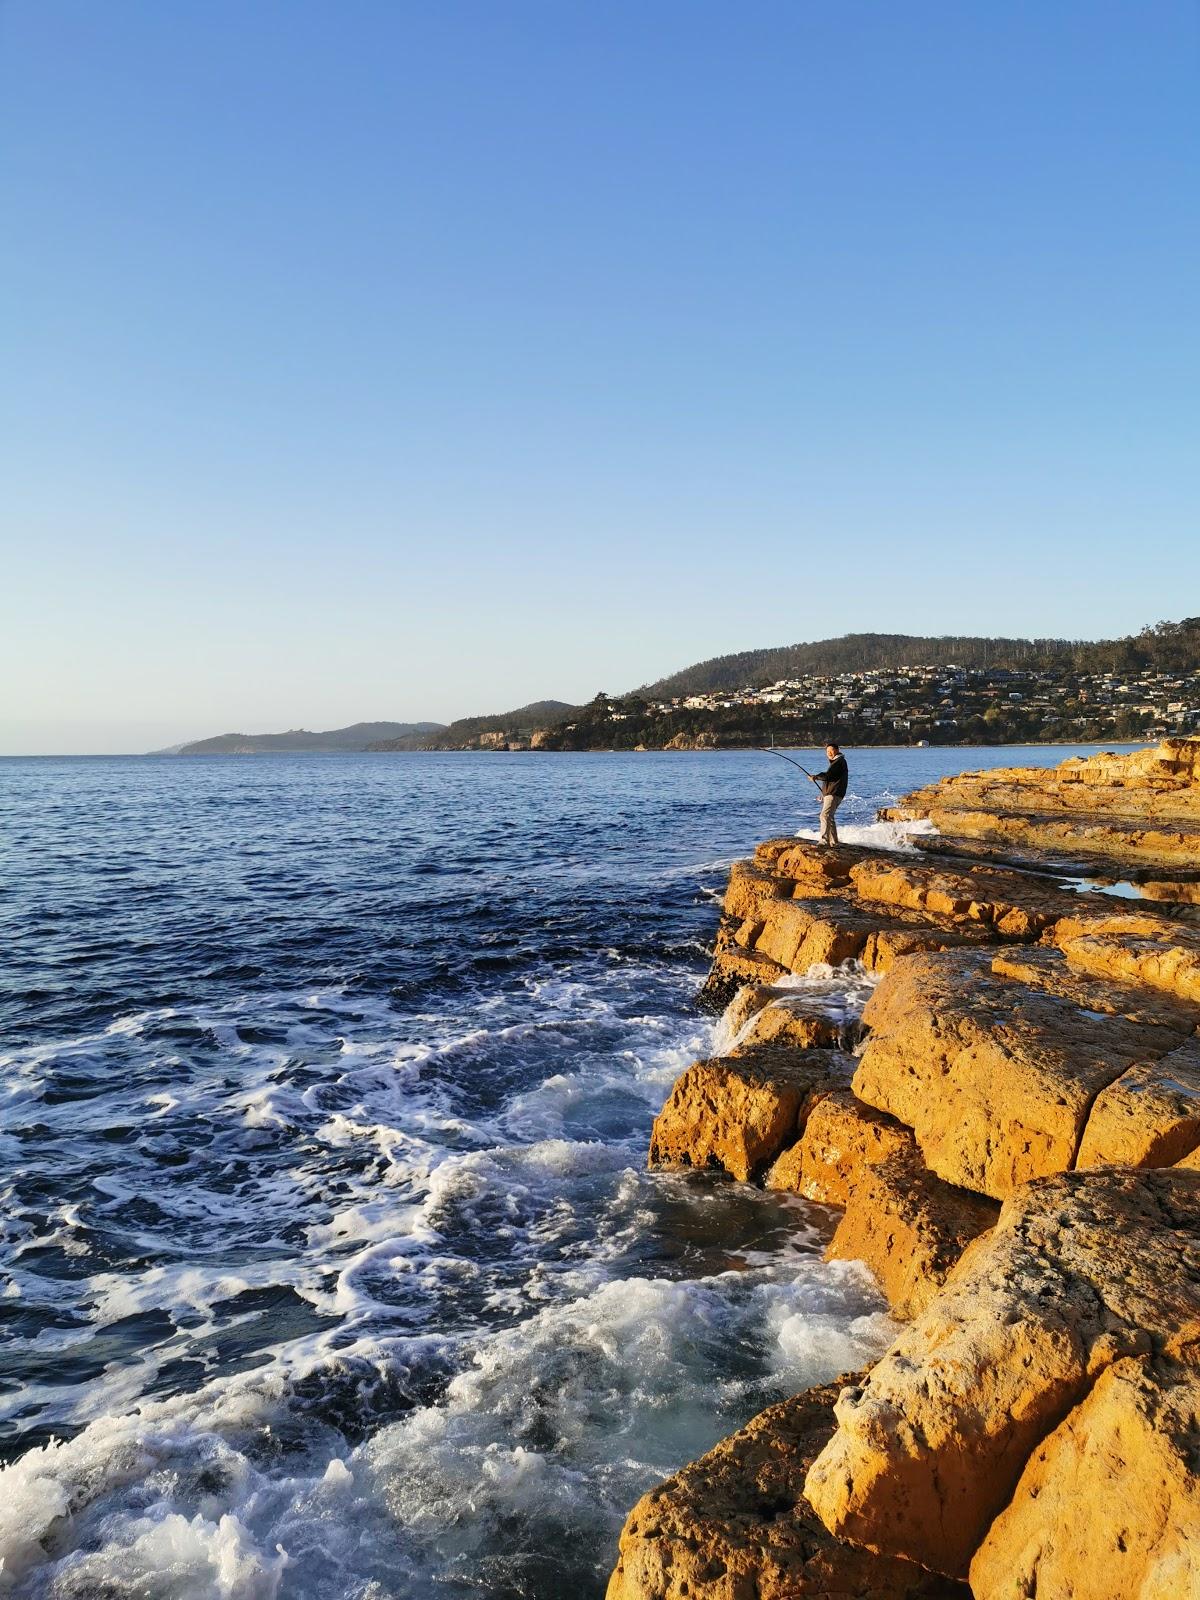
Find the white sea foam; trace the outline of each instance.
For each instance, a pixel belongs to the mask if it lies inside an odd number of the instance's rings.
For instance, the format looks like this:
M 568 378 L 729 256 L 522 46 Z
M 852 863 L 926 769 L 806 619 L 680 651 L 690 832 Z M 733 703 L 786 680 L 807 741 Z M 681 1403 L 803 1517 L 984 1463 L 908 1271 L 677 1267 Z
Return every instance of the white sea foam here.
M 54 1592 L 68 1597 L 123 1591 L 133 1579 L 138 1595 L 154 1600 L 275 1600 L 288 1556 L 280 1546 L 270 1555 L 254 1542 L 238 1516 L 226 1513 L 215 1523 L 198 1514 L 189 1519 L 175 1513 L 158 1520 L 152 1515 L 126 1518 L 122 1540 L 98 1551 L 82 1553 L 58 1575 Z
M 825 963 L 814 963 L 803 973 L 782 975 L 770 985 L 774 994 L 768 1006 L 787 1008 L 794 1006 L 809 1014 L 815 1011 L 844 1026 L 860 1017 L 867 1000 L 880 978 L 879 974 L 868 972 L 859 961 L 851 961 L 835 967 Z M 711 1054 L 728 1054 L 744 1040 L 755 1026 L 758 1014 L 754 1014 L 735 1029 L 732 1024 L 732 1001 L 715 1025 L 710 1046 Z
M 887 1339 L 891 1326 L 865 1273 L 819 1260 L 824 1226 L 803 1202 L 643 1169 L 648 1126 L 676 1074 L 712 1047 L 710 1024 L 686 1009 L 700 963 L 639 957 L 641 934 L 580 960 L 568 956 L 409 1014 L 383 993 L 325 984 L 142 1012 L 96 1031 L 14 1052 L 4 1086 L 29 1085 L 14 1115 L 60 1142 L 46 1166 L 70 1170 L 81 1137 L 89 1160 L 84 1200 L 5 1213 L 0 1295 L 47 1322 L 20 1350 L 50 1357 L 0 1415 L 48 1418 L 72 1437 L 28 1450 L 0 1472 L 0 1589 L 24 1600 L 384 1600 L 388 1596 L 551 1595 L 597 1586 L 619 1522 L 639 1492 L 779 1394 L 862 1362 Z M 833 1011 L 853 1009 L 856 978 L 844 971 L 799 979 Z M 39 1100 L 48 1074 L 65 1069 L 84 1090 L 103 1082 L 103 1098 Z M 682 904 L 696 905 L 697 869 L 680 865 L 652 877 Z
M 277 1263 L 267 1262 L 258 1271 L 251 1267 L 242 1273 L 230 1274 L 218 1268 L 186 1265 L 150 1267 L 137 1276 L 117 1273 L 96 1274 L 87 1279 L 82 1299 L 94 1327 L 101 1328 L 131 1316 L 168 1306 L 175 1312 L 190 1312 L 207 1319 L 215 1302 L 228 1300 L 252 1288 L 278 1283 L 279 1277 Z
M 928 821 L 874 821 L 861 823 L 843 822 L 839 817 L 837 825 L 839 839 L 842 843 L 905 853 L 919 853 L 912 841 L 915 836 L 935 833 L 936 829 Z M 797 837 L 811 841 L 818 841 L 820 836 L 818 827 L 804 827 L 797 830 Z
M 35 1450 L 0 1472 L 0 1584 L 77 1600 L 88 1594 L 271 1600 L 282 1591 L 304 1597 L 366 1596 L 387 1574 L 418 1594 L 435 1581 L 453 1595 L 489 1578 L 504 1589 L 522 1567 L 583 1546 L 604 1553 L 629 1503 L 654 1479 L 704 1448 L 736 1419 L 781 1390 L 830 1378 L 875 1356 L 893 1330 L 865 1273 L 856 1266 L 775 1258 L 768 1267 L 688 1281 L 636 1278 L 604 1283 L 479 1341 L 440 1401 L 380 1429 L 354 1451 L 330 1450 L 325 1430 L 313 1426 L 304 1449 L 272 1467 L 271 1437 L 294 1435 L 294 1395 L 308 1373 L 335 1389 L 348 1360 L 382 1374 L 407 1348 L 366 1345 L 332 1359 L 317 1343 L 260 1373 L 215 1383 L 194 1395 L 146 1406 L 137 1415 L 99 1419 L 73 1440 Z

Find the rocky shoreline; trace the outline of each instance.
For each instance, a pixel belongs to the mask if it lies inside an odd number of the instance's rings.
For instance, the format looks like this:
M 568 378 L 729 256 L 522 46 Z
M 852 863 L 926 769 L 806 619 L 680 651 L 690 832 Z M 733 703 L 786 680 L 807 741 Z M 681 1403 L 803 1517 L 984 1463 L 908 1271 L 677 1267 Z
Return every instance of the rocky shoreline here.
M 867 1264 L 900 1322 L 897 1340 L 870 1370 L 783 1401 L 642 1498 L 626 1521 L 608 1600 L 782 1600 L 801 1596 L 901 1600 L 973 1595 L 979 1600 L 1164 1600 L 1200 1593 L 1200 739 L 1121 756 L 1074 758 L 1056 768 L 964 773 L 911 795 L 888 817 L 932 826 L 895 852 L 772 839 L 732 869 L 703 1004 L 723 1011 L 724 1051 L 681 1075 L 653 1127 L 650 1164 L 721 1170 L 735 1180 L 795 1193 L 841 1212 L 827 1254 Z M 820 963 L 861 971 L 870 996 L 859 1016 L 835 1016 L 788 980 Z

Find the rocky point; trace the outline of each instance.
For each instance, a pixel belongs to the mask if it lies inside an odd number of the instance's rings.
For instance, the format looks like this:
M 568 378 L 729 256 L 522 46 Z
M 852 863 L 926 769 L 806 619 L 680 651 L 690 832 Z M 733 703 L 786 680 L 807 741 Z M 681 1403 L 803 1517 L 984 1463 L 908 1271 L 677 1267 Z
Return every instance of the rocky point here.
M 1168 741 L 1152 750 L 952 777 L 909 796 L 887 816 L 922 826 L 893 852 L 772 839 L 732 869 L 701 1004 L 723 1012 L 717 1053 L 681 1076 L 653 1126 L 651 1164 L 712 1169 L 835 1209 L 828 1256 L 865 1262 L 897 1317 L 897 1339 L 870 1371 L 783 1401 L 642 1499 L 623 1532 L 609 1600 L 783 1600 L 783 1596 L 974 1596 L 986 1600 L 1169 1600 L 1200 1593 L 1200 739 Z M 869 997 L 858 1015 L 832 1015 L 795 983 L 814 969 L 852 971 Z

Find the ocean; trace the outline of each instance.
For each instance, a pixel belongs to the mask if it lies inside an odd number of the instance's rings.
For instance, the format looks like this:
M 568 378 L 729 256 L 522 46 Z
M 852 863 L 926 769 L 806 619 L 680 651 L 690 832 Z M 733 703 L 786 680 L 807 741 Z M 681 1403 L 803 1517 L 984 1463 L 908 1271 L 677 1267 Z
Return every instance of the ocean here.
M 779 1397 L 867 1363 L 890 1341 L 894 1325 L 864 1268 L 820 1259 L 834 1220 L 825 1209 L 706 1176 L 646 1172 L 649 1126 L 679 1071 L 711 1049 L 718 1022 L 693 1008 L 728 864 L 762 838 L 814 826 L 816 794 L 792 768 L 755 752 L 622 755 L 469 754 L 0 760 L 0 940 L 0 1594 L 80 1600 L 334 1600 L 601 1597 L 622 1520 L 640 1493 Z M 965 767 L 1058 762 L 1070 749 L 851 751 L 851 793 L 838 818 L 844 838 L 895 841 L 874 810 L 918 784 Z M 860 971 L 823 971 L 803 980 L 835 1010 L 859 1005 L 868 985 Z

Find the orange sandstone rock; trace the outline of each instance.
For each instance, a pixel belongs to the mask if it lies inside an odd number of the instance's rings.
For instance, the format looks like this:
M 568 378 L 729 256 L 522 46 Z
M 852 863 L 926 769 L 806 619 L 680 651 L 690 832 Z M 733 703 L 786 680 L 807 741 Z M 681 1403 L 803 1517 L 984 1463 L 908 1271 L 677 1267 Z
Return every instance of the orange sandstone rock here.
M 1093 869 L 1113 875 L 1124 867 L 1192 870 L 1200 856 L 1200 825 L 1168 821 L 1149 827 L 1136 807 L 1129 816 L 1110 814 L 1092 817 L 1077 813 L 1055 816 L 1024 811 L 989 810 L 935 805 L 929 809 L 909 808 L 914 796 L 903 805 L 880 814 L 899 821 L 918 815 L 929 818 L 945 838 L 1001 847 L 1004 857 L 1011 861 L 1017 856 L 1073 858 L 1093 863 Z M 1009 804 L 1028 803 L 1028 796 L 1012 797 Z
M 1033 939 L 1079 906 L 1080 897 L 1032 875 L 986 867 L 958 873 L 943 866 L 922 861 L 904 862 L 881 859 L 859 863 L 851 870 L 851 882 L 861 901 L 925 912 L 948 921 L 981 924 L 1010 939 Z
M 797 1049 L 832 1048 L 839 1044 L 843 1028 L 837 1020 L 814 1009 L 799 995 L 795 1000 L 779 998 L 788 991 L 768 990 L 769 994 L 776 996 L 754 1014 L 735 1044 L 732 1054 L 739 1054 L 765 1045 L 790 1046 Z
M 969 1242 L 994 1224 L 1000 1208 L 995 1203 L 946 1184 L 927 1170 L 911 1131 L 889 1117 L 861 1104 L 848 1090 L 835 1090 L 813 1107 L 799 1141 L 779 1156 L 766 1175 L 766 1187 L 789 1190 L 845 1209 L 827 1252 L 827 1259 L 860 1259 L 870 1268 L 897 1316 L 910 1317 L 920 1311 L 943 1283 Z
M 910 795 L 889 815 L 928 818 L 947 837 L 991 840 L 1036 851 L 1106 859 L 1113 862 L 1193 867 L 1200 856 L 1200 783 L 1197 759 L 1200 740 L 1167 740 L 1155 750 L 1066 761 L 1054 769 L 996 769 L 949 777 Z
M 904 807 L 916 812 L 946 802 L 947 796 L 972 805 L 991 806 L 1002 800 L 1004 807 L 1018 810 L 1030 805 L 1059 810 L 1114 811 L 1125 815 L 1139 808 L 1156 816 L 1186 819 L 1200 816 L 1200 739 L 1168 739 L 1155 747 L 1126 754 L 1103 753 L 1090 757 L 1069 757 L 1054 768 L 991 768 L 946 777 L 904 799 Z
M 794 834 L 775 837 L 762 841 L 756 846 L 754 859 L 774 871 L 782 855 L 796 846 L 799 841 Z
M 1166 936 L 1153 937 L 1114 931 L 1083 933 L 1075 937 L 1057 936 L 1070 966 L 1081 972 L 1126 983 L 1138 984 L 1167 993 L 1191 1004 L 1200 1005 L 1200 935 L 1190 930 L 1177 930 Z
M 844 1392 L 835 1408 L 839 1428 L 807 1474 L 806 1494 L 830 1531 L 876 1551 L 913 1559 L 937 1571 L 961 1577 L 997 1514 L 1007 1505 L 1032 1453 L 1082 1399 L 1099 1373 L 1124 1357 L 1151 1354 L 1200 1315 L 1200 1173 L 1177 1169 L 1072 1173 L 1027 1186 L 1005 1203 L 996 1227 L 969 1246 L 940 1295 L 907 1327 L 862 1384 Z
M 991 926 L 951 921 L 928 913 L 866 905 L 847 895 L 833 893 L 822 899 L 803 899 L 773 902 L 764 912 L 762 920 L 747 919 L 735 936 L 796 974 L 818 964 L 838 965 L 856 958 L 870 970 L 887 970 L 899 955 L 922 950 L 956 948 L 964 945 L 992 943 L 998 935 Z
M 1105 1370 L 1081 1402 L 1030 1456 L 1010 1504 L 999 1514 L 970 1564 L 971 1590 L 977 1600 L 1016 1600 L 1033 1594 L 1063 1600 L 1175 1600 L 1200 1594 L 1200 1375 L 1194 1366 L 1146 1357 L 1121 1359 Z
M 1192 1038 L 1157 1061 L 1135 1064 L 1098 1094 L 1087 1120 L 1076 1161 L 1077 1168 L 1105 1165 L 1165 1166 L 1177 1163 L 1200 1145 L 1200 1040 Z
M 725 1008 L 721 1020 L 721 1028 L 729 1039 L 736 1038 L 749 1020 L 766 1006 L 779 991 L 769 984 L 750 983 L 739 987 Z
M 885 973 L 904 955 L 990 944 L 995 936 L 993 930 L 982 926 L 976 927 L 940 923 L 932 918 L 913 917 L 910 921 L 900 922 L 892 918 L 876 927 L 867 938 L 858 957 L 867 971 Z
M 726 915 L 740 922 L 749 917 L 760 918 L 772 901 L 792 896 L 794 889 L 792 883 L 752 861 L 737 861 L 731 868 L 723 906 Z
M 835 1050 L 794 1051 L 764 1048 L 696 1063 L 678 1079 L 652 1130 L 649 1164 L 720 1168 L 743 1182 L 757 1173 L 802 1131 L 811 1107 L 825 1094 L 847 1082 L 853 1066 L 849 1058 Z
M 1155 939 L 1164 938 L 1169 940 L 1178 925 L 1157 911 L 1137 909 L 1114 910 L 1111 900 L 1108 906 L 1099 911 L 1094 908 L 1081 908 L 1059 919 L 1053 928 L 1051 936 L 1053 943 L 1062 948 L 1066 941 L 1085 935 L 1117 933 Z
M 754 941 L 754 948 L 789 971 L 802 972 L 817 963 L 838 965 L 859 955 L 878 920 L 839 900 L 794 900 L 773 902 L 765 911 L 762 929 Z
M 827 1014 L 818 996 L 784 985 L 751 984 L 740 987 L 722 1015 L 720 1033 L 729 1043 L 717 1053 L 729 1053 L 733 1049 L 771 1042 L 792 1044 L 799 1048 L 829 1047 L 856 1040 L 860 1031 L 857 1020 L 838 1019 Z
M 1029 988 L 993 971 L 988 956 L 950 952 L 905 958 L 887 974 L 867 1004 L 863 1021 L 871 1029 L 852 1084 L 857 1097 L 912 1127 L 929 1168 L 945 1181 L 1000 1199 L 1027 1179 L 1070 1169 L 1073 1164 L 1094 1097 L 1133 1065 L 1166 1055 L 1179 1041 L 1178 1029 L 1085 1011 L 1059 995 Z
M 759 846 L 755 856 L 757 861 L 793 883 L 794 893 L 818 895 L 848 884 L 852 867 L 872 853 L 863 847 L 843 846 L 828 849 L 809 841 L 794 838 L 775 840 Z
M 878 1557 L 831 1537 L 806 1502 L 802 1491 L 806 1469 L 833 1429 L 832 1408 L 841 1384 L 806 1391 L 763 1412 L 740 1431 L 642 1497 L 629 1516 L 620 1538 L 618 1562 L 607 1589 L 607 1600 L 939 1600 L 968 1599 L 966 1589 L 905 1562 Z
M 915 1146 L 909 1151 L 863 1167 L 849 1194 L 845 1212 L 826 1251 L 826 1259 L 860 1260 L 871 1270 L 895 1315 L 905 1320 L 921 1313 L 942 1287 L 971 1241 L 994 1226 L 1000 1209 L 995 1202 L 943 1182 L 928 1171 Z
M 1156 1600 L 1200 1589 L 1196 1563 L 1197 1355 L 1177 1335 L 1200 1321 L 1200 934 L 1152 910 L 1074 894 L 1010 864 L 1062 870 L 1064 860 L 1163 867 L 1155 892 L 1172 899 L 1200 861 L 1200 741 L 1169 741 L 1154 752 L 1071 761 L 1053 770 L 964 774 L 909 798 L 904 814 L 930 817 L 941 831 L 936 859 L 772 840 L 732 873 L 708 998 L 727 1000 L 740 980 L 734 1054 L 690 1068 L 656 1122 L 651 1159 L 714 1166 L 779 1187 L 845 1207 L 829 1252 L 867 1261 L 899 1313 L 915 1317 L 873 1372 L 836 1402 L 837 1430 L 811 1462 L 805 1485 L 842 1561 L 849 1540 L 884 1559 L 916 1561 L 957 1579 L 970 1570 L 977 1599 Z M 813 1525 L 793 1491 L 748 1507 L 736 1499 L 806 1459 L 785 1408 L 777 1408 L 640 1504 L 627 1526 L 610 1600 L 647 1596 L 734 1600 L 876 1593 L 856 1569 L 830 1565 L 805 1542 Z M 854 959 L 887 975 L 866 1009 L 871 1033 L 850 1090 L 839 1051 L 796 1049 L 828 1036 L 812 1013 L 770 999 L 771 976 Z M 686 1476 L 719 1461 L 703 1482 Z
M 719 1011 L 724 1009 L 738 988 L 745 984 L 766 985 L 785 975 L 786 969 L 766 955 L 740 945 L 736 939 L 736 926 L 726 918 L 719 927 L 710 971 L 697 996 L 697 1002 L 703 1009 Z
M 847 1087 L 834 1090 L 814 1107 L 806 1123 L 803 1137 L 781 1154 L 766 1176 L 766 1187 L 796 1192 L 810 1199 L 844 1208 L 865 1167 L 876 1165 L 897 1154 L 906 1154 L 915 1146 L 912 1133 L 893 1118 L 862 1104 Z
M 1070 966 L 1061 950 L 1046 946 L 1012 946 L 996 952 L 991 962 L 992 971 L 1000 977 L 1014 980 L 1066 1000 L 1082 1010 L 1173 1029 L 1181 1043 L 1200 1028 L 1200 1008 L 1159 992 L 1078 972 Z

